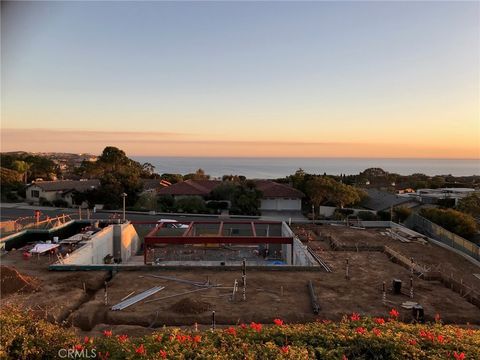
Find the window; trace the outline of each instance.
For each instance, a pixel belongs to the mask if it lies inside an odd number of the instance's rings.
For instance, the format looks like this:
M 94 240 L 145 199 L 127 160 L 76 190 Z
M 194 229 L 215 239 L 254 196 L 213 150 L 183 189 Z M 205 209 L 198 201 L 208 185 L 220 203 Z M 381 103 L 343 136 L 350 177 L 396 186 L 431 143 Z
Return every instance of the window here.
M 38 198 L 39 198 L 40 193 L 39 192 L 38 190 L 31 190 L 31 197 Z

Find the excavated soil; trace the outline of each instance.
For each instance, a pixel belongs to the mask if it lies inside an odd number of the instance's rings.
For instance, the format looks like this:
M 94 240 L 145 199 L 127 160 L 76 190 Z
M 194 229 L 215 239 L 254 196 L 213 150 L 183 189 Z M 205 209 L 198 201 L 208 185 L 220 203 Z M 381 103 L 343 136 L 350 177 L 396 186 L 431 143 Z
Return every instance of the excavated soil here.
M 181 314 L 199 314 L 207 311 L 211 309 L 212 305 L 210 303 L 195 299 L 185 298 L 173 304 L 170 308 L 173 312 Z
M 0 295 L 5 296 L 16 293 L 29 293 L 33 292 L 37 290 L 39 286 L 39 281 L 35 278 L 25 275 L 20 274 L 15 268 L 1 265 L 0 270 L 0 276 L 1 280 L 0 287 Z

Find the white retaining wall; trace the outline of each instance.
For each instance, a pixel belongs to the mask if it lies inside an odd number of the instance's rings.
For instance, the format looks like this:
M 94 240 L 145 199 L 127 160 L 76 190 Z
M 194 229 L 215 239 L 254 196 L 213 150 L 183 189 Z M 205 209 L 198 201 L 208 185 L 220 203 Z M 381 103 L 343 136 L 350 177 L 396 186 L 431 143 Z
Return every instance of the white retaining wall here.
M 94 235 L 84 246 L 72 252 L 69 256 L 64 258 L 63 264 L 68 265 L 75 265 L 104 264 L 104 256 L 113 255 L 114 251 L 113 241 L 114 243 L 114 226 L 121 226 L 122 230 L 121 235 L 121 240 L 122 250 L 121 254 L 122 262 L 127 261 L 131 256 L 135 254 L 138 249 L 140 241 L 135 229 L 132 224 L 124 224 L 120 225 L 110 225 Z

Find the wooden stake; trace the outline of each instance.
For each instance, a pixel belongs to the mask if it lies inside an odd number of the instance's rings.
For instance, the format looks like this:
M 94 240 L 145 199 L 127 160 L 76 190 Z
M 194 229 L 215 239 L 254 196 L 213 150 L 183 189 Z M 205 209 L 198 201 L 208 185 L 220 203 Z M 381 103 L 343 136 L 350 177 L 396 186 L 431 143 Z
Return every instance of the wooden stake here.
M 243 301 L 246 301 L 246 275 L 243 275 L 242 278 L 244 286 L 243 287 Z
M 346 272 L 345 276 L 348 281 L 350 279 L 349 268 L 349 260 L 347 257 L 346 262 Z
M 107 287 L 107 283 L 105 280 L 104 285 L 104 301 L 105 305 L 108 305 L 108 296 Z
M 383 290 L 382 301 L 385 306 L 386 304 L 386 284 L 384 280 L 383 285 Z
M 215 329 L 215 324 L 216 326 L 215 321 L 215 311 L 212 311 L 212 331 L 216 330 Z
M 411 276 L 410 279 L 410 298 L 414 299 L 413 298 L 414 296 L 413 283 L 413 276 Z

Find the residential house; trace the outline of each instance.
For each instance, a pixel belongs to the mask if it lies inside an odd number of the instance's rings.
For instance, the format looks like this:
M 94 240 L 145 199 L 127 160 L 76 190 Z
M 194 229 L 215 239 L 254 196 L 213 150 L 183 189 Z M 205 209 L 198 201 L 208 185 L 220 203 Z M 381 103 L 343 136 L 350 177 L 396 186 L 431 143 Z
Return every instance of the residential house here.
M 37 181 L 27 186 L 26 191 L 26 198 L 28 202 L 38 205 L 41 199 L 51 202 L 58 200 L 66 201 L 69 206 L 73 206 L 73 195 L 75 191 L 82 192 L 100 187 L 100 181 L 95 179 L 93 180 L 72 180 L 50 181 Z
M 267 180 L 254 180 L 257 188 L 262 194 L 260 210 L 301 210 L 301 200 L 304 196 L 303 193 L 286 184 L 282 184 Z M 223 182 L 219 180 L 186 180 L 161 189 L 158 192 L 159 195 L 171 195 L 176 199 L 194 196 L 204 198 L 208 196 L 212 191 Z
M 401 196 L 377 189 L 372 188 L 366 190 L 368 196 L 360 205 L 365 209 L 376 211 L 378 212 L 383 211 L 388 211 L 392 208 L 398 207 L 400 206 L 410 208 L 415 207 L 419 205 L 418 201 L 414 198 L 409 197 L 405 196 Z

